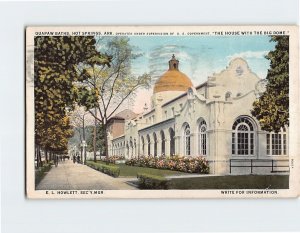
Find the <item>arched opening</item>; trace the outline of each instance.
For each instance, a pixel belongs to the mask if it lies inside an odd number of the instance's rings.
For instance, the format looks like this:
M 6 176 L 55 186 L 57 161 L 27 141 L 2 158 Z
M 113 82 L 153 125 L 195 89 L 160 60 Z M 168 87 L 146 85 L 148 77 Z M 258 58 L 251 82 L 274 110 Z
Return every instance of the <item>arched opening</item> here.
M 161 139 L 161 155 L 164 156 L 165 156 L 165 135 L 163 130 L 162 129 L 160 133 Z
M 201 155 L 206 155 L 207 153 L 207 127 L 206 123 L 204 119 L 201 119 L 199 123 L 198 130 L 198 154 Z
M 148 156 L 152 155 L 151 154 L 151 150 L 150 137 L 151 136 L 147 135 L 147 139 L 148 149 Z
M 145 145 L 144 138 L 142 135 L 141 139 L 142 147 L 142 154 L 144 157 L 145 153 Z
M 242 116 L 237 119 L 234 123 L 232 127 L 232 154 L 235 155 L 254 155 L 254 146 L 255 148 L 254 135 L 255 131 L 253 122 L 248 117 Z
M 134 139 L 134 155 L 136 158 L 137 154 L 137 146 L 136 139 Z
M 157 154 L 157 138 L 156 133 L 153 133 L 154 145 L 154 155 L 156 158 Z
M 183 128 L 183 135 L 184 151 L 184 155 L 186 155 L 187 156 L 191 154 L 191 143 L 190 145 L 191 139 L 190 140 L 191 134 L 191 132 L 189 124 L 185 124 Z
M 131 138 L 130 143 L 130 153 L 131 151 L 130 155 L 132 158 L 133 154 L 133 143 Z
M 173 129 L 174 128 L 170 128 L 169 130 L 170 142 L 170 156 L 176 155 L 175 154 L 175 133 Z
M 129 156 L 129 146 L 127 141 L 126 146 L 126 154 L 128 158 Z

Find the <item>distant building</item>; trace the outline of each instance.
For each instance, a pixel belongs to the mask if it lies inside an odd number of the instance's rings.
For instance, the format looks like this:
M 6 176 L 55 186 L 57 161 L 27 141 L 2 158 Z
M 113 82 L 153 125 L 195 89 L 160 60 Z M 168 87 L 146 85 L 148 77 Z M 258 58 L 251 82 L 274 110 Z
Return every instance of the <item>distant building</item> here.
M 264 81 L 251 71 L 246 61 L 241 58 L 237 58 L 231 61 L 226 69 L 209 77 L 206 82 L 194 88 L 190 79 L 183 73 L 179 71 L 179 61 L 173 56 L 169 63 L 169 68 L 158 80 L 154 86 L 150 110 L 145 105 L 145 111 L 141 114 L 137 115 L 128 110 L 117 115 L 110 120 L 108 133 L 109 145 L 109 155 L 121 155 L 127 158 L 142 156 L 171 156 L 175 155 L 196 156 L 200 155 L 206 158 L 210 164 L 210 172 L 216 174 L 241 173 L 250 173 L 252 163 L 252 173 L 268 173 L 272 171 L 271 162 L 274 167 L 284 163 L 288 156 L 288 127 L 277 134 L 262 131 L 258 122 L 251 115 L 252 104 L 264 90 Z M 250 167 L 235 167 L 241 165 Z

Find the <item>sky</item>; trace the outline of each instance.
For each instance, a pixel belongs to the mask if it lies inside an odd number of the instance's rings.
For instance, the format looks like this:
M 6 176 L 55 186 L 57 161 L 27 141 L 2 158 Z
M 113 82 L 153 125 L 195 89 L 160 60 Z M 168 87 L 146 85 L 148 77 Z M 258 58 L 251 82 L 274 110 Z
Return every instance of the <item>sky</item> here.
M 270 41 L 268 36 L 208 36 L 152 36 L 131 36 L 129 43 L 133 46 L 135 51 L 143 55 L 132 62 L 132 72 L 136 75 L 140 75 L 148 71 L 153 77 L 154 81 L 162 75 L 168 68 L 168 62 L 171 58 L 172 54 L 175 54 L 176 59 L 179 60 L 179 70 L 187 75 L 191 79 L 194 87 L 206 81 L 208 77 L 225 69 L 233 58 L 240 57 L 244 58 L 248 63 L 251 70 L 261 78 L 265 78 L 270 64 L 268 60 L 263 57 L 271 50 L 275 49 L 275 43 Z M 136 101 L 133 110 L 138 113 L 142 112 L 145 103 L 149 105 L 152 92 L 152 88 L 149 90 L 139 90 L 136 97 L 140 101 Z

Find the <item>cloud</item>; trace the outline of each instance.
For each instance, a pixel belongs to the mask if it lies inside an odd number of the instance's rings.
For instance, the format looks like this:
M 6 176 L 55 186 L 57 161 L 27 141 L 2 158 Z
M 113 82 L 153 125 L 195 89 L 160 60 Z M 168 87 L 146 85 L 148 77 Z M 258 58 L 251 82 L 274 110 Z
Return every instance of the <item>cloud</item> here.
M 234 58 L 241 57 L 247 59 L 259 59 L 264 58 L 264 56 L 268 54 L 269 51 L 244 51 L 246 52 L 236 53 L 232 55 L 227 56 L 226 58 L 230 60 Z

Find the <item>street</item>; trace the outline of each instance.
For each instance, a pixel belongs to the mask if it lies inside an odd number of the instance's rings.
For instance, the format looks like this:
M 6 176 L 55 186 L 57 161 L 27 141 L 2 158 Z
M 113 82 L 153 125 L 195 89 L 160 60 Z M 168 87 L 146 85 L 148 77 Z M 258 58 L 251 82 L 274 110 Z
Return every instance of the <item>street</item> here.
M 80 164 L 76 163 L 74 164 L 72 160 L 66 160 L 59 163 L 57 167 L 53 166 L 51 170 L 49 171 L 36 188 L 38 190 L 130 190 L 137 189 L 125 183 L 127 181 L 132 179 L 128 178 L 114 178 L 93 169 L 85 165 Z

